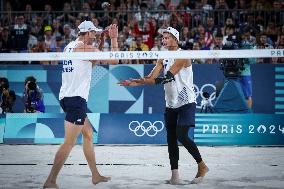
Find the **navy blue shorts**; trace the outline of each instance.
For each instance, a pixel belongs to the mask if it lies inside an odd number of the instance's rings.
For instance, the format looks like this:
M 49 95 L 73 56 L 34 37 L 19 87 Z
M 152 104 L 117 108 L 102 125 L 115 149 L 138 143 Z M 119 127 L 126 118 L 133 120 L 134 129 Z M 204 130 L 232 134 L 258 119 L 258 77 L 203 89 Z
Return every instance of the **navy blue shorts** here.
M 60 104 L 64 112 L 66 113 L 65 120 L 74 124 L 79 125 L 84 125 L 85 118 L 87 117 L 87 104 L 85 99 L 79 96 L 74 96 L 76 97 L 64 97 L 64 98 L 60 100 Z
M 250 97 L 252 97 L 252 81 L 251 76 L 241 76 L 239 80 L 245 97 L 247 99 Z
M 190 103 L 177 108 L 166 108 L 165 113 L 165 120 L 166 126 L 189 126 L 194 127 L 195 125 L 195 117 L 196 103 Z

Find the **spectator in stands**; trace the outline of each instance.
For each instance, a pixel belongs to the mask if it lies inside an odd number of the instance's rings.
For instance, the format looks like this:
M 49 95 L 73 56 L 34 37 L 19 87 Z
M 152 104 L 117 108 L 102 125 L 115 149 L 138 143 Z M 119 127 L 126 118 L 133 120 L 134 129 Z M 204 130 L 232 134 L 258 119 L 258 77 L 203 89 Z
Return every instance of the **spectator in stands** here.
M 277 39 L 277 37 L 278 31 L 274 22 L 269 22 L 265 31 L 265 33 L 267 33 L 269 38 L 273 40 L 274 41 L 278 40 Z
M 25 16 L 25 23 L 29 24 L 29 25 L 33 22 L 31 21 L 35 19 L 37 15 L 33 12 L 31 4 L 26 4 L 24 18 Z
M 199 41 L 201 44 L 201 50 L 209 50 L 212 42 L 213 41 L 213 37 L 211 33 L 205 30 L 205 28 L 201 23 L 198 27 L 198 29 L 196 33 L 195 34 L 194 38 L 195 40 L 199 40 Z
M 190 12 L 186 11 L 186 8 L 183 2 L 181 1 L 178 5 L 176 9 L 179 11 L 176 13 L 177 17 L 181 19 L 182 25 L 183 26 L 187 26 L 191 25 L 191 16 Z
M 151 23 L 149 19 L 149 22 L 145 22 L 143 28 L 143 30 L 140 30 L 138 24 L 138 22 L 135 17 L 134 20 L 135 20 L 134 23 L 134 32 L 135 36 L 142 36 L 143 42 L 144 43 L 149 47 L 150 50 L 153 47 L 154 43 L 154 38 L 155 32 L 154 28 L 152 24 L 152 21 Z
M 13 111 L 13 106 L 16 100 L 16 95 L 14 91 L 13 90 L 9 90 L 9 82 L 7 78 L 3 77 L 1 77 L 0 80 L 0 113 L 4 114 L 7 113 L 12 113 Z
M 53 36 L 52 27 L 48 25 L 44 27 L 44 33 L 45 45 L 48 52 L 50 52 L 52 47 L 55 46 L 55 37 Z
M 138 0 L 127 0 L 126 2 L 128 10 L 129 11 L 138 11 L 139 9 L 139 4 Z
M 38 52 L 48 52 L 48 49 L 46 47 L 45 41 L 43 37 L 41 36 L 39 36 L 37 40 L 37 45 L 31 48 L 31 52 L 33 53 Z M 49 61 L 32 61 L 31 64 L 49 64 Z
M 0 53 L 9 53 L 11 51 L 13 43 L 12 45 L 12 42 L 9 29 L 6 27 L 2 28 L 0 29 L 2 29 L 1 33 L 0 42 Z
M 29 36 L 30 30 L 29 26 L 23 21 L 25 20 L 23 15 L 18 15 L 20 16 L 16 16 L 15 20 L 16 20 L 15 26 L 14 24 L 11 29 L 11 33 L 13 45 L 13 50 L 17 52 L 27 52 L 27 47 Z
M 52 26 L 53 30 L 53 37 L 55 38 L 59 36 L 63 36 L 63 32 L 64 34 L 63 29 L 63 28 L 60 21 L 61 20 L 55 19 L 54 18 Z
M 263 33 L 258 34 L 257 44 L 257 48 L 259 46 L 264 46 L 266 50 L 267 49 L 273 49 L 273 45 L 272 47 L 270 40 L 268 38 L 266 33 L 262 32 Z
M 143 22 L 148 22 L 151 16 L 150 13 L 147 12 L 148 8 L 147 4 L 145 3 L 141 3 L 139 7 L 139 12 L 135 14 L 135 18 L 136 18 L 139 24 L 139 25 L 145 23 Z
M 41 88 L 37 85 L 36 80 L 37 79 L 32 76 L 30 76 L 25 79 L 25 86 L 23 96 L 23 98 L 25 106 L 24 112 L 30 113 L 45 112 L 45 107 L 43 97 L 43 92 Z
M 215 24 L 214 17 L 212 16 L 208 16 L 207 18 L 207 22 L 205 23 L 207 23 L 205 27 L 205 30 L 213 35 L 213 36 L 216 35 L 217 31 L 218 33 L 218 28 Z
M 190 35 L 189 28 L 185 26 L 184 26 L 181 31 L 181 34 L 179 43 L 181 48 L 185 50 L 193 49 L 192 48 L 192 44 L 193 40 L 192 40 Z
M 130 18 L 130 14 L 132 14 L 127 12 L 127 7 L 125 3 L 121 3 L 119 7 L 118 8 L 119 12 L 117 13 L 116 17 L 119 21 L 118 29 L 120 29 L 120 31 L 123 27 L 123 26 L 127 25 L 128 22 Z
M 51 52 L 63 52 L 64 48 L 65 48 L 65 44 L 64 44 L 61 36 L 57 36 L 55 40 L 54 46 L 51 46 Z
M 130 51 L 149 51 L 149 48 L 147 44 L 143 43 L 143 40 L 141 36 L 137 36 L 135 39 L 135 40 L 132 44 L 132 46 L 130 46 Z M 132 63 L 135 63 L 142 64 L 150 61 L 138 60 L 133 60 Z
M 50 4 L 45 4 L 44 7 L 44 13 L 42 15 L 44 25 L 51 25 L 53 24 L 53 20 L 52 7 Z
M 78 16 L 76 17 L 79 18 L 81 20 L 90 20 L 92 18 L 92 14 L 89 3 L 86 2 L 82 3 L 81 11 L 82 11 L 84 12 L 80 12 Z
M 216 10 L 218 11 L 214 12 L 215 20 L 215 22 L 223 25 L 225 23 L 225 19 L 229 17 L 231 17 L 231 13 L 230 12 L 226 12 L 223 10 L 229 10 L 229 8 L 225 0 L 217 0 L 215 6 L 215 10 Z
M 284 33 L 283 33 L 279 35 L 278 35 L 276 44 L 277 46 L 284 45 Z
M 38 41 L 36 36 L 32 33 L 32 30 L 29 35 L 28 46 L 27 44 L 28 48 L 28 52 L 31 52 L 32 48 L 37 45 Z
M 36 37 L 44 34 L 43 28 L 44 29 L 43 25 L 43 21 L 41 16 L 37 15 L 33 21 L 32 20 L 31 28 L 31 32 L 35 37 L 36 35 Z
M 192 50 L 201 50 L 201 43 L 197 41 L 194 41 L 193 44 Z M 205 59 L 193 59 L 193 61 L 192 62 L 196 64 L 204 64 L 205 63 Z
M 71 0 L 71 1 L 70 5 L 72 10 L 75 11 L 79 11 L 83 9 L 81 8 L 85 6 L 82 6 L 81 0 Z M 90 10 L 91 9 L 87 10 L 90 11 Z M 88 5 L 90 8 L 89 4 Z
M 65 45 L 69 44 L 71 41 L 75 40 L 76 36 L 73 35 L 75 35 L 74 32 L 72 32 L 71 26 L 69 24 L 65 24 L 63 28 L 63 41 Z
M 235 26 L 233 25 L 227 25 L 226 27 L 225 25 L 223 39 L 223 43 L 224 45 L 228 42 L 227 41 L 228 36 L 235 34 Z
M 221 32 L 218 32 L 213 38 L 213 43 L 211 45 L 210 49 L 215 49 L 215 48 L 219 49 L 219 50 L 223 48 L 223 36 Z
M 166 49 L 162 44 L 162 39 L 158 37 L 156 37 L 154 41 L 154 45 L 152 49 L 151 47 L 151 51 L 165 51 Z
M 170 16 L 167 10 L 165 5 L 164 4 L 160 4 L 157 8 L 158 12 L 151 16 L 156 19 L 158 23 L 158 26 L 161 26 L 164 22 L 164 21 L 169 19 Z
M 132 47 L 132 44 L 135 39 L 133 32 L 132 32 L 130 27 L 128 26 L 124 26 L 122 32 L 122 33 L 125 37 L 125 42 L 129 47 L 129 49 L 131 45 Z
M 66 2 L 64 3 L 63 14 L 57 17 L 57 19 L 66 24 L 71 24 L 75 22 L 75 15 L 74 17 L 71 13 L 71 7 L 70 3 Z

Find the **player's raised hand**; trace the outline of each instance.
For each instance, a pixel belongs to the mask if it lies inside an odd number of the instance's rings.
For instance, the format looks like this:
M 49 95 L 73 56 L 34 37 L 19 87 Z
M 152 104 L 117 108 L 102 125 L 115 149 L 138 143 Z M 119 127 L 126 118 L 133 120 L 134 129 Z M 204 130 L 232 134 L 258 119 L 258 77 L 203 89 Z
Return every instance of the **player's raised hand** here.
M 111 24 L 111 25 L 107 27 L 107 28 L 110 38 L 118 38 L 118 26 L 115 24 Z

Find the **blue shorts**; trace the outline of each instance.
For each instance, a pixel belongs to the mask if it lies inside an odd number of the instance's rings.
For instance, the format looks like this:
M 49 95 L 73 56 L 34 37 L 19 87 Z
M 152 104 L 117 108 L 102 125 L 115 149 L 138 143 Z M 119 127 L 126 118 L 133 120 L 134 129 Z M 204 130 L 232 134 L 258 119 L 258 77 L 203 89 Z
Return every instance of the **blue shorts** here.
M 87 104 L 85 99 L 79 96 L 74 96 L 76 97 L 64 97 L 64 98 L 60 100 L 60 104 L 64 112 L 66 113 L 65 120 L 74 124 L 79 125 L 84 125 L 85 118 L 87 117 Z
M 189 126 L 194 127 L 195 125 L 195 117 L 196 103 L 190 103 L 177 108 L 166 108 L 165 113 L 165 119 L 166 127 L 181 126 Z
M 239 80 L 245 97 L 247 99 L 250 97 L 252 97 L 252 81 L 251 76 L 241 76 Z

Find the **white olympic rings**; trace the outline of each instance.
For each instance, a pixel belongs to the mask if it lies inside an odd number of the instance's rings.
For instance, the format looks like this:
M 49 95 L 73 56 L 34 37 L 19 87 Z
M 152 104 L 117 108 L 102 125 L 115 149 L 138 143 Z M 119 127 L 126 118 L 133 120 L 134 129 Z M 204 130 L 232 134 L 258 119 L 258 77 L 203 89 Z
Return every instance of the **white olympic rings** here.
M 209 102 L 211 106 L 213 106 L 212 102 L 216 97 L 216 89 L 215 85 L 207 83 L 208 84 L 204 84 L 199 90 L 199 87 L 198 86 L 194 84 L 194 91 L 195 89 L 196 98 L 200 97 L 199 96 L 203 99 L 200 101 L 205 100 L 207 99 L 203 96 L 204 88 L 208 87 L 212 87 L 214 92 L 211 93 L 208 99 Z M 201 108 L 201 105 L 199 105 L 199 102 L 196 107 L 199 108 Z
M 133 132 L 136 136 L 141 137 L 145 135 L 145 134 L 149 136 L 149 137 L 153 137 L 157 135 L 157 133 L 163 130 L 164 128 L 164 123 L 161 121 L 155 121 L 152 125 L 152 122 L 150 121 L 144 121 L 140 123 L 139 121 L 131 121 L 129 124 L 129 130 Z

